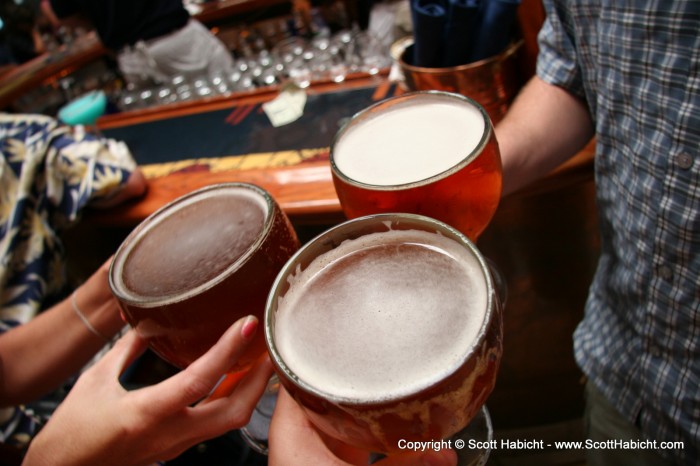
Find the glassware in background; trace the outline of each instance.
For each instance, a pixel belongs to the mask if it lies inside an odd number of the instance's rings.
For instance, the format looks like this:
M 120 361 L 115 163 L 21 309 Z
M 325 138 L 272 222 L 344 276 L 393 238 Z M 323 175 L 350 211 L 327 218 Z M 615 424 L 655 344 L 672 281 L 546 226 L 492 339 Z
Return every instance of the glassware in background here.
M 211 85 L 217 95 L 229 95 L 232 91 L 225 72 L 218 72 L 210 76 Z
M 236 92 L 247 92 L 271 86 L 283 85 L 290 81 L 304 89 L 316 81 L 343 82 L 350 73 L 365 73 L 371 75 L 391 66 L 391 57 L 388 49 L 370 33 L 353 28 L 341 30 L 332 35 L 328 29 L 321 28 L 315 37 L 309 39 L 299 36 L 291 36 L 278 41 L 273 45 L 268 45 L 269 41 L 281 34 L 270 24 L 261 35 L 250 29 L 242 29 L 235 45 L 237 56 L 229 72 L 214 75 L 190 76 L 178 75 L 173 77 L 169 83 L 162 83 L 141 89 L 125 88 L 119 97 L 119 107 L 124 111 L 147 108 L 154 105 L 161 105 L 229 95 Z
M 146 108 L 152 106 L 156 103 L 156 94 L 154 94 L 154 90 L 151 88 L 147 88 L 141 90 L 138 95 L 139 102 L 142 107 Z
M 177 75 L 172 78 L 171 83 L 174 87 L 178 102 L 182 102 L 192 100 L 194 96 L 192 85 L 189 78 L 183 75 Z
M 126 111 L 135 110 L 140 108 L 140 104 L 139 93 L 137 89 L 132 85 L 127 85 L 125 89 L 123 89 L 120 95 L 119 105 L 122 111 Z
M 199 76 L 193 80 L 192 86 L 194 91 L 194 98 L 202 98 L 212 96 L 214 92 L 210 85 L 210 81 L 208 77 L 203 76 Z
M 375 36 L 365 31 L 356 33 L 353 37 L 349 45 L 349 51 L 348 55 L 351 57 L 351 61 L 360 72 L 365 72 L 371 75 L 375 75 L 383 68 L 390 66 L 391 62 L 389 53 L 387 48 L 383 46 Z
M 301 37 L 292 37 L 282 41 L 273 48 L 272 53 L 281 65 L 281 71 L 284 76 L 302 88 L 309 87 L 311 80 L 311 69 L 306 61 L 313 56 L 313 52 L 309 49 L 307 41 Z
M 167 83 L 164 83 L 156 88 L 156 94 L 155 98 L 158 105 L 166 105 L 175 102 L 177 98 L 177 96 L 171 84 Z

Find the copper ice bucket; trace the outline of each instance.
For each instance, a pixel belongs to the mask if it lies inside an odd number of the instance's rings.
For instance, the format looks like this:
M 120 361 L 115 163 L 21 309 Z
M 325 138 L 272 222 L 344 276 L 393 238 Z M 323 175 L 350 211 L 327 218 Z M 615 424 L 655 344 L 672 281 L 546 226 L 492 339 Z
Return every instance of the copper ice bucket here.
M 398 62 L 404 76 L 406 86 L 410 91 L 423 90 L 438 90 L 458 93 L 474 99 L 486 109 L 494 124 L 498 123 L 503 117 L 522 84 L 520 69 L 518 62 L 519 52 L 524 42 L 520 40 L 513 43 L 505 50 L 501 54 L 468 64 L 450 67 L 434 68 L 415 66 L 411 63 L 413 54 L 413 45 L 406 46 L 403 51 L 399 53 Z

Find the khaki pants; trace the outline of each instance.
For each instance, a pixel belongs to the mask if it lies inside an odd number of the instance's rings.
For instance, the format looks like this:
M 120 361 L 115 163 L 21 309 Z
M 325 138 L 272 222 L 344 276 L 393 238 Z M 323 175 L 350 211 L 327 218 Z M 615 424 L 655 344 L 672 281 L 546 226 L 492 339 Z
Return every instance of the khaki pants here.
M 586 385 L 586 407 L 584 415 L 584 421 L 585 437 L 595 442 L 603 442 L 614 439 L 640 441 L 646 438 L 635 425 L 626 420 L 607 400 L 589 380 Z M 659 466 L 674 465 L 673 461 L 668 460 L 663 457 L 655 450 L 642 449 L 632 450 L 599 448 L 586 451 L 587 466 Z
M 146 41 L 140 41 L 132 47 L 127 47 L 118 53 L 117 59 L 120 70 L 127 81 L 138 85 L 169 82 L 174 76 L 179 75 L 186 77 L 205 76 L 220 72 L 228 72 L 234 64 L 231 54 L 220 40 L 198 21 L 190 19 L 187 25 L 181 29 L 167 35 Z

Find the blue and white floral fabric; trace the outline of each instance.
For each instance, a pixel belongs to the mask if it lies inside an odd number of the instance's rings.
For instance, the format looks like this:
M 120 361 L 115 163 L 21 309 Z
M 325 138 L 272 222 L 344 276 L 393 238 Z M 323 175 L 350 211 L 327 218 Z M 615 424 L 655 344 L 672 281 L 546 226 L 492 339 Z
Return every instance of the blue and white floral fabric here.
M 77 221 L 82 210 L 92 202 L 115 194 L 126 181 L 137 165 L 125 143 L 93 136 L 79 127 L 65 126 L 53 118 L 41 115 L 0 114 L 0 250 L 0 333 L 27 322 L 43 309 L 47 301 L 62 291 L 65 285 L 63 249 L 58 235 L 61 229 Z M 8 442 L 17 429 L 9 427 L 28 426 L 32 424 L 20 420 L 15 413 L 0 409 L 0 442 Z

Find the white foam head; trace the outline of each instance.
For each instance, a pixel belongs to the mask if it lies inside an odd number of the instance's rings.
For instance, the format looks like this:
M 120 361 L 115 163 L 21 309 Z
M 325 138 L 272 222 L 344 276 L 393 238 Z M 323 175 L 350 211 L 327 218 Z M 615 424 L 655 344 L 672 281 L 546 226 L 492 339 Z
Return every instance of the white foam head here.
M 378 110 L 366 112 L 351 122 L 339 135 L 333 145 L 331 157 L 335 166 L 346 177 L 360 183 L 379 186 L 392 186 L 418 182 L 438 175 L 454 167 L 467 158 L 482 142 L 487 124 L 483 111 L 468 100 L 444 93 L 417 93 L 404 101 L 400 99 Z
M 274 328 L 274 344 L 283 361 L 299 379 L 316 390 L 337 399 L 370 402 L 392 399 L 414 393 L 435 383 L 456 370 L 472 350 L 485 320 L 488 304 L 486 280 L 479 262 L 470 250 L 453 240 L 438 234 L 415 230 L 393 230 L 369 235 L 343 243 L 335 249 L 318 257 L 304 271 L 297 271 L 290 279 L 290 289 L 279 299 Z

